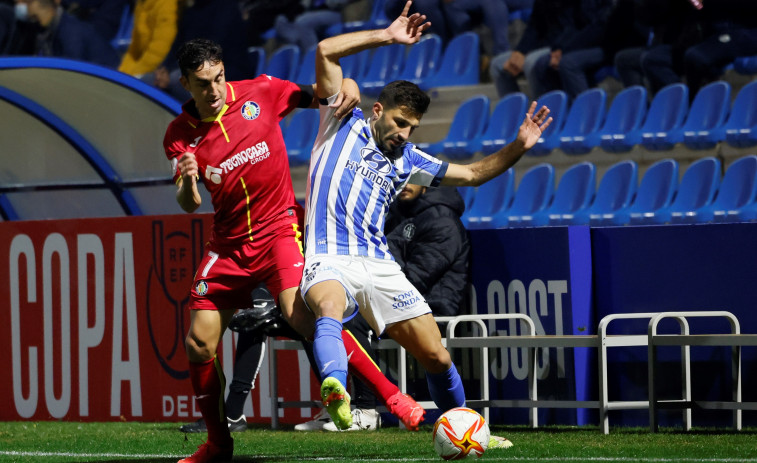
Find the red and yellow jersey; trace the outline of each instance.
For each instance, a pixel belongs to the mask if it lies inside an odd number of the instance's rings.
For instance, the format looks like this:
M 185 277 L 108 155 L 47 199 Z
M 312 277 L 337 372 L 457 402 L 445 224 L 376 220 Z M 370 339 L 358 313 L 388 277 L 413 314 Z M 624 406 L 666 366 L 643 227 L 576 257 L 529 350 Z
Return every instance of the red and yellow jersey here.
M 182 113 L 169 125 L 164 140 L 165 151 L 174 168 L 174 180 L 178 181 L 180 174 L 175 165 L 184 153 L 191 152 L 197 157 L 200 178 L 211 196 L 215 213 L 211 240 L 220 244 L 231 244 L 255 239 L 256 235 L 268 233 L 267 225 L 296 204 L 289 168 L 288 158 L 279 123 L 300 102 L 301 90 L 296 84 L 264 75 L 252 80 L 228 82 L 226 103 L 219 114 L 213 118 L 198 120 L 191 100 L 184 105 Z

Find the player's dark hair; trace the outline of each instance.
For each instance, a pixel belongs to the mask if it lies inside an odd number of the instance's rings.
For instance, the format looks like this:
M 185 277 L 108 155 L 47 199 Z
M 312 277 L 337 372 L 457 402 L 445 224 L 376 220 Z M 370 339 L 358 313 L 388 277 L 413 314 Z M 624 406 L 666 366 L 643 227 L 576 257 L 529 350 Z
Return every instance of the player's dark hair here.
M 406 107 L 419 115 L 423 115 L 427 110 L 430 103 L 430 97 L 415 84 L 404 80 L 392 81 L 384 87 L 378 98 L 378 102 L 386 109 L 391 109 L 399 107 Z
M 177 52 L 177 59 L 181 73 L 184 77 L 188 77 L 189 72 L 198 70 L 206 61 L 214 65 L 223 61 L 223 56 L 222 47 L 209 39 L 191 39 L 180 46 Z

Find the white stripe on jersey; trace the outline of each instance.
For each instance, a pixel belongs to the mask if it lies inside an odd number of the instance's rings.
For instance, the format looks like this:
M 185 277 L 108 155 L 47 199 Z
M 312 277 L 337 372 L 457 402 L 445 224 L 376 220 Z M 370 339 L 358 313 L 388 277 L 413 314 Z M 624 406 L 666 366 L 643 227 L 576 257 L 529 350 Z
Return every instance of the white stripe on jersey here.
M 389 251 L 383 231 L 385 213 L 389 205 L 408 182 L 424 186 L 437 185 L 446 172 L 448 164 L 417 149 L 411 143 L 405 146 L 402 157 L 391 163 L 375 145 L 368 120 L 363 119 L 362 112 L 358 109 L 340 121 L 332 117 L 335 109 L 321 104 L 319 133 L 312 152 L 307 187 L 307 206 L 305 238 L 306 257 L 319 254 L 342 255 L 360 255 L 389 260 L 393 259 Z M 329 103 L 333 102 L 335 96 L 329 99 Z

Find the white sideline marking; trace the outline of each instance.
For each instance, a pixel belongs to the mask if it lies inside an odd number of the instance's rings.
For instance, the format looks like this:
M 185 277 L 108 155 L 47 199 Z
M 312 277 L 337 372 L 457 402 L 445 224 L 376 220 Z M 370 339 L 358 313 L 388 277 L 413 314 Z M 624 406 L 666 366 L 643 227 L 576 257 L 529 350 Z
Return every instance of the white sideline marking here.
M 487 460 L 494 461 L 547 462 L 571 462 L 575 461 L 588 462 L 638 462 L 661 463 L 744 463 L 757 462 L 757 458 L 679 458 L 607 457 L 512 457 L 507 455 L 507 450 L 500 455 L 487 454 Z M 153 454 L 99 453 L 22 451 L 0 451 L 0 455 L 5 456 L 36 457 L 64 457 L 103 458 L 132 458 L 137 459 L 160 458 L 183 458 L 186 454 Z M 438 462 L 439 458 L 367 458 L 363 461 L 396 462 L 408 462 L 429 461 Z M 341 461 L 332 457 L 308 457 L 296 456 L 298 460 L 305 461 Z M 255 455 L 256 458 L 269 459 L 273 461 L 289 459 L 295 456 L 281 455 Z

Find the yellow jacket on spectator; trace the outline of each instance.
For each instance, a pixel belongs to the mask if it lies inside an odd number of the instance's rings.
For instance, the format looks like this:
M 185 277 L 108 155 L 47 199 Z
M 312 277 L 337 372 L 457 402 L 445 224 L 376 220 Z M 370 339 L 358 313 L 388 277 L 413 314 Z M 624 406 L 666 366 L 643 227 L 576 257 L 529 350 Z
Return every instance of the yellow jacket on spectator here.
M 153 71 L 164 61 L 170 50 L 177 33 L 179 14 L 179 0 L 137 0 L 134 12 L 134 25 L 131 38 L 131 42 L 119 65 L 119 71 L 132 75 L 138 76 Z

